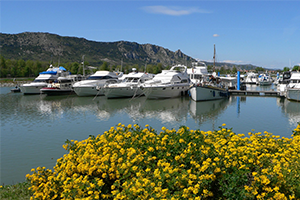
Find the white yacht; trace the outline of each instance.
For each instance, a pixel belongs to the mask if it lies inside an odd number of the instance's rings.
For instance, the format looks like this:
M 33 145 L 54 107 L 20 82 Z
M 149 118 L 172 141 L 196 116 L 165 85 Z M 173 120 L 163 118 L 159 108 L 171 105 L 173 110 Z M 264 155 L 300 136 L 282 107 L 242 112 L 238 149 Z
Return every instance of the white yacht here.
M 187 67 L 183 65 L 175 65 L 169 70 L 162 70 L 162 72 L 156 75 L 155 75 L 153 79 L 145 82 L 141 87 L 143 90 L 145 95 L 148 99 L 152 99 L 171 98 L 181 96 L 185 94 L 188 90 L 189 89 L 190 81 L 189 76 L 187 72 Z
M 291 75 L 290 81 L 286 89 L 287 89 L 286 94 L 287 99 L 296 101 L 300 101 L 300 72 L 293 72 Z
M 70 75 L 70 71 L 69 73 L 64 67 L 53 67 L 51 64 L 50 67 L 45 71 L 40 73 L 38 77 L 32 82 L 31 83 L 23 84 L 20 86 L 21 92 L 26 95 L 27 94 L 40 94 L 40 89 L 47 86 L 50 82 L 54 82 L 59 77 L 64 77 Z
M 191 85 L 189 89 L 189 93 L 193 101 L 203 101 L 220 99 L 228 97 L 229 94 L 227 89 L 225 89 L 221 82 L 221 80 L 219 76 L 217 76 L 216 72 L 213 72 L 213 74 L 209 74 L 205 76 L 198 82 Z M 215 44 L 214 46 L 214 54 L 213 59 L 214 57 L 214 62 L 213 69 L 215 65 L 215 55 L 216 51 L 215 48 Z
M 291 72 L 289 71 L 287 71 L 283 73 L 280 77 L 277 84 L 277 91 L 278 91 L 280 96 L 282 97 L 286 97 L 287 85 L 289 84 L 291 76 Z
M 248 74 L 247 72 L 246 78 L 244 82 L 247 84 L 257 84 L 258 80 L 258 75 L 257 74 L 253 72 L 249 72 Z
M 270 75 L 265 73 L 264 74 L 260 74 L 258 77 L 258 83 L 256 83 L 262 86 L 265 86 L 272 85 L 273 80 L 272 79 Z
M 192 64 L 192 68 L 188 68 L 187 71 L 187 72 L 192 83 L 199 83 L 203 81 L 204 77 L 207 77 L 209 73 L 208 72 L 206 64 L 203 62 L 193 62 Z
M 88 77 L 86 80 L 83 80 L 79 82 L 76 82 L 73 86 L 73 88 L 75 92 L 78 96 L 89 96 L 104 95 L 102 88 L 107 84 L 120 82 L 119 81 L 119 76 L 118 74 L 114 72 L 104 71 L 97 71 L 97 72 Z
M 212 73 L 214 74 L 210 75 L 201 82 L 196 84 L 194 84 L 189 88 L 189 92 L 192 99 L 192 100 L 197 101 L 203 101 L 220 99 L 225 98 L 229 96 L 228 90 L 222 85 L 220 77 L 216 76 L 216 73 Z
M 40 93 L 43 94 L 47 94 L 48 96 L 59 95 L 67 95 L 74 94 L 73 85 L 75 83 L 82 80 L 84 77 L 81 75 L 67 75 L 69 76 L 62 77 L 58 77 L 58 79 L 52 83 L 48 84 L 47 87 L 44 87 L 40 89 Z
M 120 98 L 137 97 L 143 95 L 143 91 L 140 87 L 141 84 L 148 80 L 150 80 L 154 77 L 153 74 L 150 74 L 142 72 L 136 72 L 136 68 L 132 68 L 133 72 L 129 73 L 130 74 L 123 75 L 122 79 L 124 79 L 119 83 L 109 84 L 104 86 L 103 89 L 104 95 L 108 98 Z

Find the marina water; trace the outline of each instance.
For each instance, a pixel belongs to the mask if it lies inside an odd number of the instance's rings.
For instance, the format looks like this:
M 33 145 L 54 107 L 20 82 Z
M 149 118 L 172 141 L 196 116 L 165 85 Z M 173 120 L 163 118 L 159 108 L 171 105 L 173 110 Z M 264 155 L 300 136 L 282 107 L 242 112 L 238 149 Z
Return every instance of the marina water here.
M 252 97 L 232 96 L 227 99 L 201 102 L 194 102 L 188 97 L 181 97 L 172 99 L 156 100 L 148 100 L 144 97 L 129 99 L 108 99 L 104 96 L 93 97 L 63 96 L 50 97 L 42 95 L 36 95 L 28 96 L 21 93 L 10 93 L 10 87 L 1 87 L 0 92 L 1 110 L 1 165 L 0 184 L 14 184 L 25 181 L 25 175 L 31 173 L 31 169 L 40 166 L 52 169 L 58 159 L 68 152 L 61 147 L 66 140 L 83 140 L 92 135 L 101 134 L 119 123 L 126 124 L 137 124 L 143 127 L 148 124 L 160 133 L 162 127 L 178 129 L 182 125 L 187 126 L 191 129 L 199 129 L 205 131 L 218 129 L 224 123 L 236 133 L 243 133 L 247 136 L 248 132 L 262 132 L 266 131 L 282 137 L 291 137 L 292 131 L 300 120 L 300 103 L 290 101 L 276 97 Z M 274 89 L 273 86 L 263 88 L 253 85 L 246 88 L 250 90 L 261 90 Z

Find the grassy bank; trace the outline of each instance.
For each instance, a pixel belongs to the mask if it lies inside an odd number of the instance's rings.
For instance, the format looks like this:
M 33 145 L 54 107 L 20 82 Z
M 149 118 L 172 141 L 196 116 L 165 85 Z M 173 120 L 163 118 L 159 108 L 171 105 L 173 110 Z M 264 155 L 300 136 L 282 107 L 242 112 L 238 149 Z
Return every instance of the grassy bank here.
M 28 182 L 22 182 L 24 183 L 20 183 L 13 185 L 0 186 L 0 199 L 3 200 L 29 200 L 33 193 L 28 190 L 31 184 Z
M 20 85 L 26 83 L 32 82 L 35 79 L 33 78 L 23 77 L 25 78 L 1 78 L 0 81 L 0 87 L 13 87 L 17 85 Z
M 24 77 L 22 78 L 2 78 L 0 79 L 0 83 L 11 83 L 23 81 L 30 82 L 28 81 L 32 81 L 36 78 L 32 77 Z

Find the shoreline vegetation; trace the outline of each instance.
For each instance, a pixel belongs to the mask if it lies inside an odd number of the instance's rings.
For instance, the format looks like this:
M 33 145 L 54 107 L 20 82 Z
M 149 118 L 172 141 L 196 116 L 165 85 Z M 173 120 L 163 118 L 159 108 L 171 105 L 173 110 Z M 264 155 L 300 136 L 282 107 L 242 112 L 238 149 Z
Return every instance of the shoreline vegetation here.
M 247 136 L 243 134 L 236 134 L 224 124 L 217 130 L 211 131 L 191 130 L 187 127 L 183 126 L 176 130 L 169 130 L 164 127 L 158 132 L 147 125 L 143 128 L 136 125 L 126 125 L 120 123 L 101 135 L 91 136 L 87 139 L 82 141 L 67 140 L 63 147 L 69 152 L 59 159 L 52 170 L 41 167 L 31 170 L 31 174 L 26 175 L 27 180 L 23 183 L 19 183 L 15 185 L 0 186 L 0 199 L 121 199 L 254 199 L 300 199 L 300 122 L 294 130 L 290 138 L 280 137 L 267 132 L 268 131 L 255 133 L 249 132 Z

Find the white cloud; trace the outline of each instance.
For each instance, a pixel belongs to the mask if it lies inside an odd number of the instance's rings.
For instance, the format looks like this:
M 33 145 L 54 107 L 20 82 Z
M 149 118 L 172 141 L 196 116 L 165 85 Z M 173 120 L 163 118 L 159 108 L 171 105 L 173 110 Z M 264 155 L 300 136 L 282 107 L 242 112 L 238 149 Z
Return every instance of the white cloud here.
M 225 60 L 221 62 L 229 63 L 238 64 L 245 63 L 245 62 L 238 60 Z
M 219 34 L 214 34 L 213 37 L 219 37 Z
M 203 10 L 196 8 L 191 7 L 191 8 L 174 7 L 160 6 L 147 6 L 145 7 L 141 8 L 147 12 L 157 14 L 171 15 L 174 16 L 189 15 L 195 13 L 210 13 L 209 11 Z

